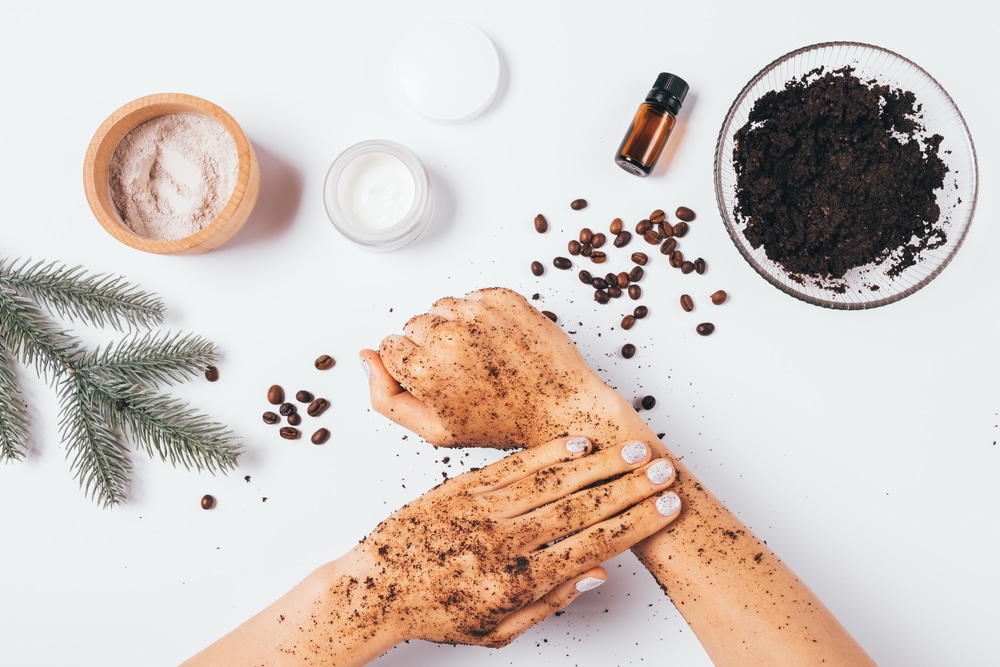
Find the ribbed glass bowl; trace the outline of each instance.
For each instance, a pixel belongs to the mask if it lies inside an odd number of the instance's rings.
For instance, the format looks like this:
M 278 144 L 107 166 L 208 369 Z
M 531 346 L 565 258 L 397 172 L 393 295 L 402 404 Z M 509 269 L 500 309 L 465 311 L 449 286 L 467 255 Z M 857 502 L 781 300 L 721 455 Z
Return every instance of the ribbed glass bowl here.
M 718 138 L 715 157 L 715 186 L 718 206 L 730 236 L 742 255 L 758 273 L 782 291 L 812 304 L 837 309 L 866 309 L 898 301 L 925 286 L 947 266 L 965 239 L 976 205 L 978 190 L 977 161 L 973 142 L 964 119 L 950 96 L 935 79 L 912 61 L 880 47 L 855 42 L 831 42 L 804 47 L 780 57 L 755 75 L 738 95 L 726 116 Z M 792 273 L 767 257 L 764 246 L 753 248 L 743 233 L 747 224 L 735 211 L 739 184 L 733 160 L 736 132 L 744 126 L 755 103 L 766 93 L 783 89 L 787 82 L 798 79 L 819 67 L 833 71 L 849 65 L 859 79 L 912 92 L 923 114 L 920 119 L 928 135 L 939 134 L 944 138 L 938 154 L 948 167 L 944 186 L 935 193 L 942 216 L 937 226 L 947 233 L 947 242 L 936 248 L 923 251 L 916 263 L 893 276 L 891 256 L 880 261 L 852 269 L 842 278 L 833 279 Z

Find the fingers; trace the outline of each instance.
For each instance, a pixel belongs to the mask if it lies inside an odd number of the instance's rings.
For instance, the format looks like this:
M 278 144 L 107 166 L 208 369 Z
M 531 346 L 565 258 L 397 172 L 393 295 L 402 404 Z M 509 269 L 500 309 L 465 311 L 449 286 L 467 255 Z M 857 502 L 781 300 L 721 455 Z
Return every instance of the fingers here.
M 451 444 L 452 435 L 442 424 L 433 410 L 402 387 L 385 367 L 379 354 L 372 350 L 365 349 L 359 353 L 369 379 L 370 399 L 372 406 L 376 411 L 398 424 L 416 433 L 431 443 L 440 445 Z M 400 344 L 408 343 L 403 339 Z
M 491 645 L 497 647 L 506 645 L 525 632 L 529 628 L 562 610 L 582 593 L 595 588 L 606 581 L 608 573 L 601 567 L 594 567 L 558 585 L 534 602 L 504 618 L 490 635 Z
M 551 441 L 537 447 L 521 450 L 485 467 L 475 473 L 475 478 L 470 487 L 471 492 L 480 494 L 497 505 L 496 517 L 516 516 L 524 512 L 514 510 L 515 504 L 512 498 L 517 499 L 517 508 L 526 504 L 522 498 L 533 493 L 531 480 L 538 480 L 539 485 L 545 484 L 540 480 L 555 473 L 555 467 L 560 463 L 584 456 L 593 450 L 592 443 L 586 437 L 563 437 Z M 504 489 L 524 482 L 525 487 L 515 492 L 503 493 Z M 536 478 L 539 473 L 543 478 Z

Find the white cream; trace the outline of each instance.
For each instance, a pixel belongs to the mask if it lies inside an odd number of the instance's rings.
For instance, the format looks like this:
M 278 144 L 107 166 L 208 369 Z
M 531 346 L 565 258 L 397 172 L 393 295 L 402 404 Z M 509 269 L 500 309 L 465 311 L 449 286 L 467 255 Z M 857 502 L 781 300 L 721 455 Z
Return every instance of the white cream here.
M 387 152 L 371 152 L 357 156 L 344 168 L 337 185 L 337 196 L 343 209 L 357 225 L 369 229 L 385 229 L 402 220 L 413 205 L 416 188 L 413 175 L 401 159 Z

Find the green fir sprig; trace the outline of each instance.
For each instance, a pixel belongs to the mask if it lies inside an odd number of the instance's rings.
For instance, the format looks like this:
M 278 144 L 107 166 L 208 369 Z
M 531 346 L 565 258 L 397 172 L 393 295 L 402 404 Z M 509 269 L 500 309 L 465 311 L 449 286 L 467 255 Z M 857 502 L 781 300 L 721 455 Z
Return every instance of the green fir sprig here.
M 216 360 L 216 346 L 198 335 L 139 330 L 162 324 L 164 306 L 158 297 L 135 287 L 122 278 L 49 263 L 0 262 L 0 462 L 22 459 L 28 447 L 28 417 L 11 365 L 12 357 L 32 368 L 56 387 L 59 403 L 59 428 L 73 474 L 87 495 L 105 507 L 120 504 L 128 498 L 131 465 L 126 439 L 149 455 L 191 469 L 222 473 L 234 468 L 242 447 L 230 430 L 173 397 L 159 393 L 161 387 L 192 379 Z M 125 338 L 91 351 L 82 342 L 60 326 L 53 316 L 131 332 Z

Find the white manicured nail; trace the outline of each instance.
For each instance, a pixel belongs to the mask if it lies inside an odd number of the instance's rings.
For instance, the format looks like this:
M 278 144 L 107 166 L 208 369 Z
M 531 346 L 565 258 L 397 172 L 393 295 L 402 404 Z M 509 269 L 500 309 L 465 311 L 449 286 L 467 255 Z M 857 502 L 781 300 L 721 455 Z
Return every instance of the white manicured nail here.
M 371 379 L 371 370 L 367 362 L 367 360 L 362 357 L 360 359 L 363 371 L 367 379 Z
M 657 509 L 661 515 L 669 517 L 677 513 L 681 505 L 679 497 L 674 492 L 668 492 L 657 499 L 655 504 Z
M 572 453 L 578 453 L 586 451 L 588 448 L 590 443 L 588 439 L 584 437 L 575 437 L 566 441 L 565 445 L 567 450 Z
M 665 483 L 670 479 L 673 472 L 672 466 L 666 460 L 659 460 L 651 465 L 647 470 L 647 476 L 652 483 L 657 485 Z
M 593 577 L 588 577 L 576 582 L 575 588 L 580 592 L 584 592 L 595 589 L 604 583 L 604 580 Z
M 648 450 L 645 444 L 641 442 L 632 442 L 623 447 L 621 454 L 625 462 L 629 464 L 639 463 L 645 460 Z

